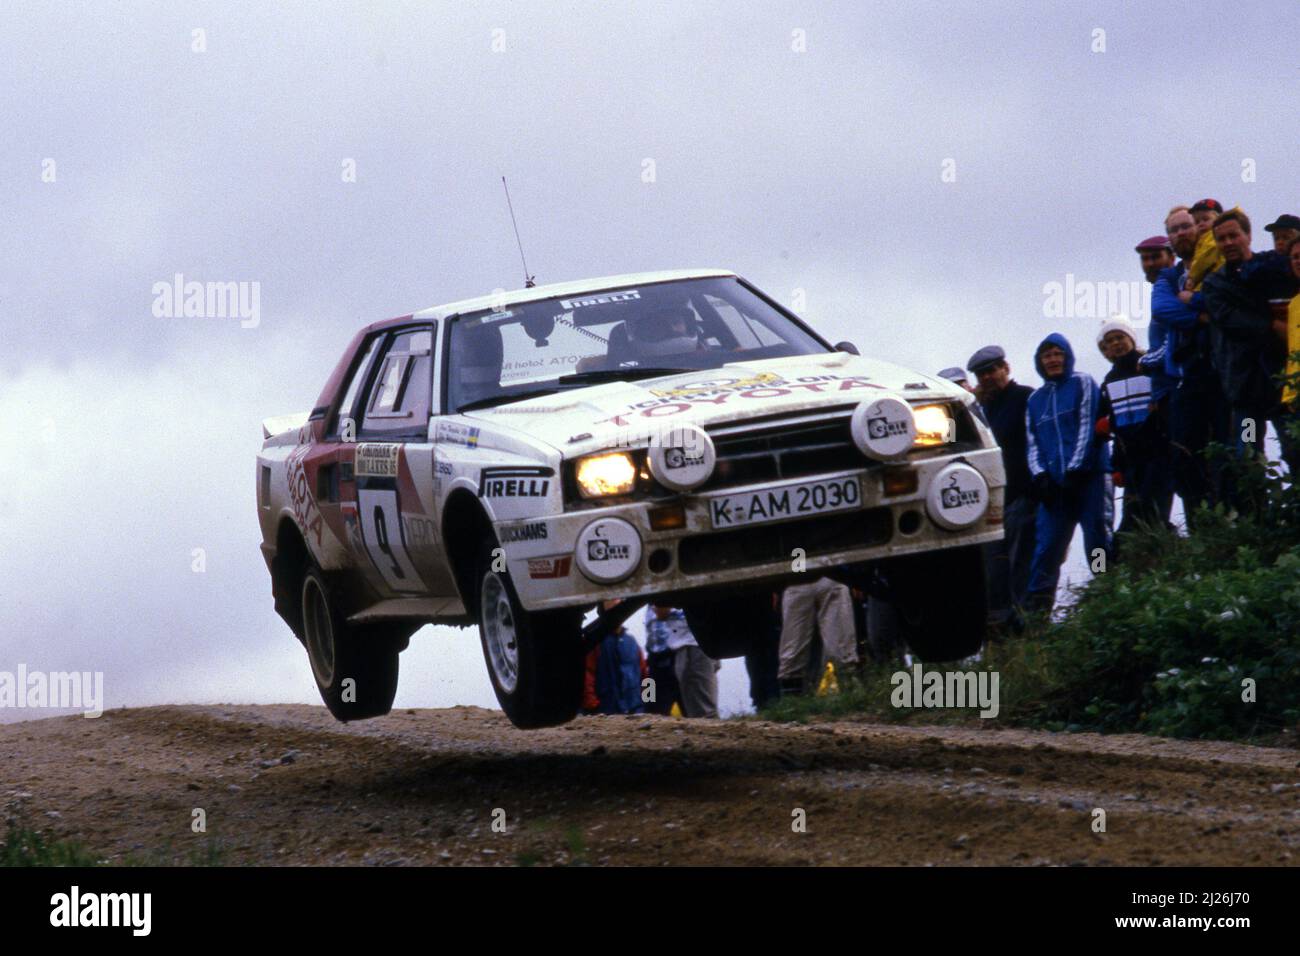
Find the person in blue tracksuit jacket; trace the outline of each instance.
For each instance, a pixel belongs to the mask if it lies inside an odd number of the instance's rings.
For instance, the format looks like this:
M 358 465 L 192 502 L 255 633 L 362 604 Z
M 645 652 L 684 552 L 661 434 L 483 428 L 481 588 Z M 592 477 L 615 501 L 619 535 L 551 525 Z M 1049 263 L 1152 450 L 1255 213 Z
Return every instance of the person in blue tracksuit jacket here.
M 1031 481 L 1038 504 L 1036 519 L 1036 545 L 1031 564 L 1027 607 L 1050 611 L 1054 604 L 1059 574 L 1077 525 L 1082 525 L 1087 560 L 1092 568 L 1100 550 L 1104 561 L 1109 561 L 1111 549 L 1110 523 L 1113 513 L 1108 482 L 1109 458 L 1104 440 L 1095 433 L 1101 398 L 1098 383 L 1086 373 L 1075 371 L 1075 356 L 1069 341 L 1059 333 L 1051 333 L 1038 345 L 1034 364 L 1046 383 L 1029 397 L 1026 410 L 1027 449 Z

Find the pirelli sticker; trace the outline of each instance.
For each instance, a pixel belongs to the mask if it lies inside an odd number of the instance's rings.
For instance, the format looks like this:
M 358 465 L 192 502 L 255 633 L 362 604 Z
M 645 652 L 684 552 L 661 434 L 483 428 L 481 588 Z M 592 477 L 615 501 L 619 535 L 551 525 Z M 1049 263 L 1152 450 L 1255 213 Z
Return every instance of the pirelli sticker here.
M 400 444 L 378 443 L 361 443 L 356 446 L 355 457 L 355 476 L 360 477 L 397 477 Z

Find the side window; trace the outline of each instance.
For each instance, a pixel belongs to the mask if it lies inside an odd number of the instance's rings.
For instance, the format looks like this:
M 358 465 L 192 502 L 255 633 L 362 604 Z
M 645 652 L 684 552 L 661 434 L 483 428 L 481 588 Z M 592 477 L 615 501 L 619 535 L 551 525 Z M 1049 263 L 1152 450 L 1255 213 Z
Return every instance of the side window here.
M 334 420 L 327 431 L 327 435 L 332 438 L 354 439 L 357 431 L 357 422 L 354 416 L 358 414 L 356 406 L 358 394 L 366 378 L 378 345 L 383 339 L 383 335 L 373 335 L 362 350 L 362 357 L 355 367 L 343 399 L 339 406 Z
M 432 333 L 429 328 L 397 333 L 380 358 L 378 369 L 365 400 L 360 432 L 369 437 L 414 437 L 426 433 L 431 401 Z

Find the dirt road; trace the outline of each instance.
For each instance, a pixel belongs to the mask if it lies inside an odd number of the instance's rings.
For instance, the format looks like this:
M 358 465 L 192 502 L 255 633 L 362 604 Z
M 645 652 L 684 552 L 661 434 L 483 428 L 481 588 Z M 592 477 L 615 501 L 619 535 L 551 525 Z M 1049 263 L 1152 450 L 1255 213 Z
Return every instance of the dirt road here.
M 230 864 L 885 864 L 1152 864 L 1289 865 L 1300 861 L 1300 753 L 1235 745 L 987 729 L 915 728 L 856 723 L 796 725 L 753 721 L 686 721 L 654 717 L 589 717 L 546 731 L 518 732 L 498 713 L 474 708 L 404 711 L 357 725 L 336 724 L 323 708 L 294 705 L 157 707 L 0 725 L 0 807 L 48 835 L 75 839 L 107 861 L 188 862 L 204 858 Z M 205 811 L 206 833 L 192 832 L 195 808 Z M 1105 832 L 1094 832 L 1095 809 L 1105 810 Z

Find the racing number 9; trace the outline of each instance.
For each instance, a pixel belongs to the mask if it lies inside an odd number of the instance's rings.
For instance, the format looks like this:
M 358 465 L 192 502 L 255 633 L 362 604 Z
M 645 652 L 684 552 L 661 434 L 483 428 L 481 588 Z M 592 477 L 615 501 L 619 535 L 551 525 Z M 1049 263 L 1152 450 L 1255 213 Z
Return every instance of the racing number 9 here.
M 385 517 L 381 506 L 376 505 L 373 512 L 373 518 L 375 529 L 376 543 L 381 552 L 387 556 L 392 566 L 393 575 L 400 579 L 405 577 L 400 566 L 397 562 L 390 547 Z
M 396 591 L 417 592 L 424 590 L 424 586 L 406 550 L 402 537 L 398 497 L 396 490 L 362 488 L 356 492 L 363 541 L 367 552 L 376 569 L 387 584 Z

